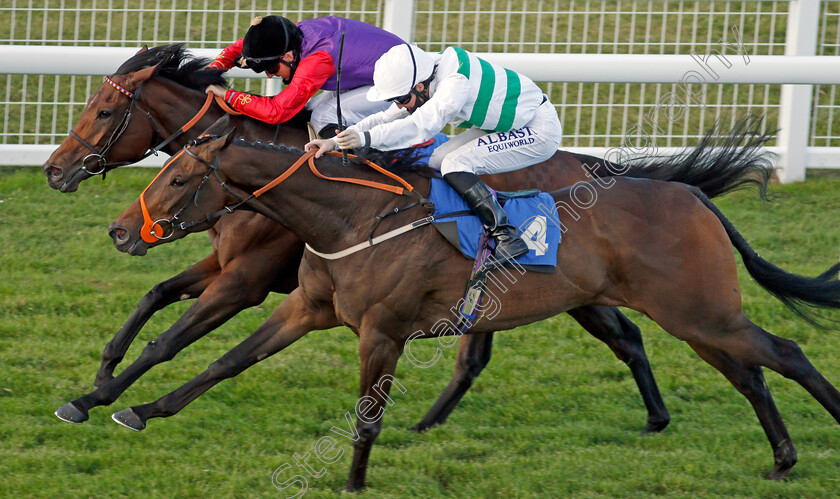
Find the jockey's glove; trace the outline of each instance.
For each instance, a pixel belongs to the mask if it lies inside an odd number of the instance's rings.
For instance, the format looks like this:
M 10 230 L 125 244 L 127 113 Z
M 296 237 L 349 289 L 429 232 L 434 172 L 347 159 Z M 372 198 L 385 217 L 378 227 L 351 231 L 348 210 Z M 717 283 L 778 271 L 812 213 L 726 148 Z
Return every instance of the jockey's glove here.
M 319 149 L 315 154 L 315 158 L 321 157 L 324 153 L 329 152 L 334 150 L 338 147 L 338 143 L 336 138 L 329 138 L 327 139 L 319 139 L 313 140 L 306 144 L 304 148 L 305 151 L 309 151 L 313 149 Z
M 369 145 L 370 141 L 368 133 L 362 134 L 352 128 L 348 128 L 338 134 L 336 138 L 339 148 L 344 149 L 357 149 L 363 146 Z

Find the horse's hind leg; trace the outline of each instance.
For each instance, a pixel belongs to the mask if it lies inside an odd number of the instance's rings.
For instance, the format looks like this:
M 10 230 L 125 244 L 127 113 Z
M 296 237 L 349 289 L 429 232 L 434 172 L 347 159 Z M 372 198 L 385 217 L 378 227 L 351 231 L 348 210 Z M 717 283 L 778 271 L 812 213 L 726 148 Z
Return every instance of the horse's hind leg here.
M 422 432 L 434 426 L 443 424 L 475 380 L 490 360 L 492 348 L 493 332 L 488 333 L 463 335 L 460 340 L 455 369 L 451 380 L 436 402 L 419 423 L 412 427 L 411 431 Z
M 617 357 L 630 368 L 648 412 L 648 421 L 642 433 L 661 432 L 670 423 L 670 415 L 661 397 L 644 348 L 639 328 L 615 307 L 593 306 L 585 306 L 567 312 L 593 336 L 607 344 Z
M 724 350 L 748 363 L 762 365 L 775 371 L 785 377 L 794 380 L 803 387 L 840 423 L 840 392 L 818 372 L 795 342 L 771 334 L 744 318 L 746 325 L 727 336 L 713 339 L 720 349 Z
M 648 421 L 642 433 L 660 432 L 670 423 L 670 416 L 661 397 L 645 352 L 639 328 L 615 307 L 587 306 L 570 310 L 569 314 L 591 334 L 608 345 L 619 359 L 629 366 L 639 389 L 648 412 Z M 443 424 L 491 358 L 492 344 L 492 333 L 477 335 L 465 335 L 460 340 L 455 371 L 450 382 L 433 406 L 419 423 L 410 429 L 414 431 L 421 432 L 433 426 Z
M 698 302 L 693 302 L 692 309 L 682 314 L 676 314 L 672 308 L 670 315 L 657 315 L 661 320 L 654 319 L 670 332 L 677 331 L 676 336 L 690 342 L 692 346 L 721 351 L 746 366 L 764 366 L 800 384 L 820 402 L 836 420 L 840 423 L 840 393 L 813 366 L 795 342 L 771 334 L 749 321 L 741 312 L 739 317 L 726 314 L 723 320 L 702 320 L 703 327 L 685 328 L 685 324 L 681 325 L 673 322 L 673 317 L 690 315 L 700 309 Z M 761 420 L 774 451 L 776 463 L 767 477 L 773 479 L 783 479 L 797 460 L 792 444 L 789 449 L 783 442 L 788 436 L 770 421 Z M 759 414 L 759 418 L 775 412 L 765 407 L 765 412 Z
M 746 397 L 752 406 L 762 426 L 774 452 L 774 468 L 765 476 L 769 479 L 778 480 L 785 478 L 797 461 L 797 454 L 794 446 L 765 382 L 761 368 L 756 365 L 748 365 L 722 351 L 700 344 L 689 342 L 690 346 L 707 362 L 720 371 L 733 385 L 736 389 Z

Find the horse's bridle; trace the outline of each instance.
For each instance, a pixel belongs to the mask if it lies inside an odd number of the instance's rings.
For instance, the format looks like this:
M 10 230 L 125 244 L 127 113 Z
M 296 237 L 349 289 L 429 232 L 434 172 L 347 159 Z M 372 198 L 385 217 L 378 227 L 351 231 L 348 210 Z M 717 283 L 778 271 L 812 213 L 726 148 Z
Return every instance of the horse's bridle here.
M 323 179 L 355 184 L 386 191 L 398 195 L 411 195 L 417 197 L 417 201 L 406 207 L 394 210 L 376 218 L 377 222 L 386 216 L 400 212 L 417 205 L 422 205 L 433 213 L 433 205 L 410 184 L 398 176 L 369 161 L 363 160 L 368 166 L 401 184 L 401 187 L 361 179 L 337 177 L 328 177 L 319 172 L 314 162 L 317 149 L 313 149 L 305 153 L 282 174 L 264 186 L 256 190 L 244 199 L 235 193 L 220 176 L 218 155 L 211 163 L 199 157 L 190 150 L 191 146 L 202 144 L 220 138 L 214 135 L 204 135 L 191 141 L 177 154 L 170 158 L 158 174 L 140 195 L 140 202 L 144 223 L 140 231 L 141 239 L 149 244 L 170 238 L 176 229 L 185 230 L 204 223 L 209 224 L 226 213 L 232 213 L 242 205 L 260 196 L 289 178 L 303 163 L 308 163 L 310 170 L 318 177 Z M 214 213 L 208 213 L 203 220 L 185 221 L 177 221 L 189 205 L 189 199 L 172 218 L 152 221 L 145 202 L 146 191 L 168 167 L 183 154 L 187 154 L 209 168 L 191 199 L 198 205 L 198 196 L 211 174 L 215 174 L 217 180 L 238 202 L 226 206 Z M 162 223 L 169 224 L 169 231 L 164 230 Z M 342 156 L 337 152 L 327 152 L 332 156 Z M 161 235 L 157 234 L 156 227 L 160 227 Z
M 157 137 L 164 137 L 161 128 L 152 115 L 138 104 L 140 94 L 142 89 L 142 85 L 132 92 L 124 88 L 109 77 L 105 77 L 105 81 L 131 100 L 130 105 L 124 114 L 119 124 L 101 150 L 98 150 L 72 130 L 68 134 L 92 152 L 83 159 L 81 170 L 91 176 L 100 175 L 105 176 L 106 171 L 119 167 L 136 163 L 152 155 L 157 155 L 160 150 L 192 127 L 206 112 L 213 98 L 213 94 L 208 94 L 207 99 L 201 109 L 195 117 L 173 134 L 163 140 L 157 145 L 152 147 L 138 159 L 127 161 L 108 163 L 105 156 L 121 137 L 127 128 L 132 117 L 135 106 L 146 115 L 154 128 Z
M 185 230 L 203 223 L 209 224 L 226 213 L 233 213 L 238 207 L 256 196 L 252 195 L 244 200 L 232 190 L 221 177 L 218 170 L 219 164 L 218 156 L 211 163 L 199 157 L 189 149 L 193 146 L 205 143 L 219 137 L 212 135 L 204 135 L 189 142 L 180 152 L 169 159 L 160 172 L 140 195 L 141 210 L 144 218 L 144 224 L 140 231 L 142 239 L 148 243 L 169 239 L 174 233 L 175 229 Z M 208 171 L 199 184 L 193 196 L 170 218 L 163 218 L 152 221 L 145 203 L 145 193 L 163 171 L 172 163 L 179 158 L 182 154 L 186 154 L 208 167 Z M 211 174 L 214 174 L 217 180 L 238 202 L 230 206 L 226 206 L 221 210 L 215 213 L 210 213 L 206 215 L 204 220 L 184 221 L 179 221 L 180 217 L 192 201 L 198 206 L 198 197 L 203 187 L 209 179 Z M 168 232 L 163 224 L 168 224 Z M 156 233 L 160 227 L 161 234 Z

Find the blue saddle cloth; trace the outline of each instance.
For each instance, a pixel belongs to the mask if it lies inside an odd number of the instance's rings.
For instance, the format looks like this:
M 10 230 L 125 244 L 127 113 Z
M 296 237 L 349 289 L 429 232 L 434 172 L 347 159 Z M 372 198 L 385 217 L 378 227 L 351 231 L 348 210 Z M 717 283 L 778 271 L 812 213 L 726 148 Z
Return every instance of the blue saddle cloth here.
M 504 206 L 511 224 L 517 228 L 531 251 L 516 260 L 521 265 L 548 272 L 552 272 L 557 264 L 557 250 L 562 237 L 559 225 L 551 220 L 559 220 L 554 199 L 545 192 L 530 197 L 509 199 Z M 468 258 L 475 259 L 479 249 L 478 246 L 483 226 L 478 217 L 472 215 L 465 201 L 443 179 L 433 178 L 429 197 L 435 206 L 436 228 Z M 457 237 L 451 227 L 453 223 L 457 225 Z M 457 215 L 450 217 L 446 214 Z
M 557 220 L 558 216 L 554 199 L 544 192 L 532 197 L 509 199 L 504 206 L 510 221 L 519 231 L 531 251 L 516 260 L 519 264 L 536 271 L 552 272 L 557 262 L 557 251 L 561 238 L 561 230 L 557 223 L 550 222 L 549 218 Z M 430 199 L 435 205 L 436 209 L 434 226 L 467 258 L 476 259 L 478 247 L 483 226 L 479 219 L 471 213 L 465 202 L 446 182 L 439 178 L 432 178 Z M 448 137 L 442 133 L 437 133 L 430 144 L 415 149 L 420 157 L 418 162 L 428 164 L 429 158 L 436 148 L 448 141 Z M 444 215 L 459 212 L 463 215 L 448 217 Z
M 418 155 L 417 162 L 419 164 L 423 164 L 428 166 L 432 153 L 439 147 L 448 141 L 448 136 L 443 133 L 438 133 L 431 139 L 422 145 L 415 146 L 413 152 Z

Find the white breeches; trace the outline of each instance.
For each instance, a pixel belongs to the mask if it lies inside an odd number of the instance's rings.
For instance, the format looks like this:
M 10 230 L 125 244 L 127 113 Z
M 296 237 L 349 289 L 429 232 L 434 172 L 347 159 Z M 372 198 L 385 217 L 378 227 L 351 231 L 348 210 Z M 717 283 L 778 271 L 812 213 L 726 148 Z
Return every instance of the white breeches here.
M 367 100 L 366 95 L 371 86 L 365 86 L 341 92 L 341 103 L 342 117 L 345 125 L 350 126 L 373 114 L 383 111 L 392 105 L 388 102 L 372 102 Z M 325 91 L 311 99 L 305 106 L 312 111 L 310 122 L 317 133 L 328 124 L 337 123 L 336 91 Z
M 488 133 L 477 128 L 472 128 L 456 136 L 434 151 L 430 159 L 429 165 L 445 174 L 453 172 L 471 172 L 477 174 L 493 174 L 507 172 L 530 166 L 550 158 L 559 148 L 562 137 L 562 128 L 555 109 L 547 99 L 538 107 L 533 119 L 521 128 L 505 132 L 494 132 Z

